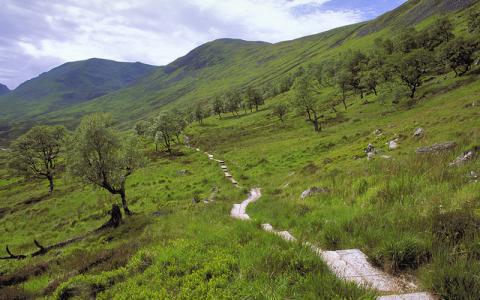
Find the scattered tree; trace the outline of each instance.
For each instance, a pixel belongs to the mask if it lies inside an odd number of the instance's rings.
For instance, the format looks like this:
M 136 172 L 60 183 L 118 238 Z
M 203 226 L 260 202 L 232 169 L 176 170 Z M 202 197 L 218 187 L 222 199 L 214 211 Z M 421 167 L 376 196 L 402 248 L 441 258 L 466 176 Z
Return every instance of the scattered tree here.
M 112 119 L 109 115 L 103 114 L 96 114 L 84 117 L 69 142 L 68 166 L 72 174 L 90 184 L 103 188 L 112 194 L 116 194 L 121 196 L 122 204 L 125 214 L 132 215 L 127 204 L 125 185 L 127 178 L 138 168 L 143 164 L 143 158 L 134 139 L 125 140 L 113 127 Z
M 259 106 L 263 104 L 264 100 L 263 101 L 263 96 L 255 89 L 251 87 L 250 86 L 247 90 L 246 95 L 249 102 L 252 107 L 255 107 L 256 111 L 258 111 Z
M 212 104 L 212 110 L 214 114 L 218 115 L 218 116 L 221 120 L 222 116 L 221 115 L 224 111 L 224 104 L 220 97 L 215 97 Z
M 288 108 L 286 104 L 280 103 L 274 106 L 273 107 L 273 112 L 279 119 L 283 124 L 285 116 L 287 114 Z
M 321 132 L 321 125 L 320 120 L 323 116 L 320 115 L 320 110 L 316 99 L 315 98 L 315 94 L 312 88 L 312 79 L 310 74 L 304 74 L 296 79 L 293 87 L 295 94 L 293 101 L 293 105 L 298 108 L 302 110 L 306 113 L 308 119 L 313 125 L 316 132 Z
M 31 129 L 25 134 L 20 137 L 13 143 L 12 150 L 12 159 L 10 165 L 11 169 L 28 178 L 46 178 L 49 182 L 49 192 L 53 194 L 54 186 L 54 178 L 57 165 L 57 161 L 62 150 L 62 144 L 66 134 L 66 129 L 61 126 L 36 126 Z
M 449 42 L 442 46 L 439 53 L 440 59 L 450 68 L 455 72 L 456 76 L 461 76 L 468 72 L 475 61 L 475 53 L 479 47 L 479 42 L 475 40 L 470 40 L 460 37 Z
M 206 113 L 201 103 L 199 103 L 195 106 L 194 117 L 195 115 L 195 120 L 199 122 L 201 124 L 203 124 L 203 120 L 206 116 Z
M 410 98 L 413 99 L 417 90 L 423 83 L 423 78 L 427 72 L 431 63 L 431 55 L 427 51 L 423 49 L 419 49 L 402 56 L 395 59 L 396 62 L 394 66 L 395 70 L 400 78 L 401 82 L 409 88 L 410 92 Z
M 178 129 L 175 123 L 175 117 L 170 113 L 162 113 L 153 119 L 150 128 L 150 135 L 153 139 L 156 147 L 156 151 L 158 151 L 158 144 L 163 143 L 165 150 L 170 154 L 172 154 L 172 144 L 174 135 L 177 133 Z

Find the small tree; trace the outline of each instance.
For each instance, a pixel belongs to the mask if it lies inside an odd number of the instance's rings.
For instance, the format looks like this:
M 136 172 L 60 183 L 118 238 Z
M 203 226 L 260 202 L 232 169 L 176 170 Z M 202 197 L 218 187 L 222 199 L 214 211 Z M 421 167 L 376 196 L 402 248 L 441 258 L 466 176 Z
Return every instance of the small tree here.
M 402 83 L 409 88 L 410 92 L 410 98 L 413 99 L 417 90 L 423 83 L 423 78 L 428 71 L 429 67 L 431 63 L 431 55 L 427 51 L 423 49 L 419 49 L 402 56 L 403 57 L 398 56 L 395 60 L 394 59 L 395 63 L 394 67 Z
M 475 40 L 468 40 L 464 38 L 460 37 L 447 43 L 442 46 L 439 52 L 439 56 L 442 61 L 450 68 L 455 72 L 456 76 L 461 76 L 468 72 L 475 61 L 475 53 L 479 47 L 479 42 Z
M 258 111 L 260 105 L 262 105 L 264 101 L 262 95 L 255 89 L 251 87 L 250 86 L 247 90 L 246 95 L 249 102 L 252 107 L 255 107 L 256 111 Z
M 323 116 L 320 115 L 320 109 L 318 105 L 317 101 L 314 97 L 315 93 L 312 89 L 312 77 L 308 74 L 304 74 L 296 79 L 293 87 L 295 94 L 292 104 L 299 109 L 304 111 L 306 113 L 308 120 L 313 124 L 315 132 L 321 132 L 321 127 L 320 120 Z
M 153 119 L 149 131 L 150 135 L 153 139 L 156 146 L 156 150 L 158 151 L 158 144 L 163 143 L 165 150 L 170 154 L 172 154 L 172 142 L 174 137 L 178 131 L 175 118 L 171 113 L 163 113 Z
M 279 119 L 282 123 L 284 122 L 284 118 L 288 111 L 288 108 L 286 104 L 280 103 L 272 107 L 273 112 Z
M 122 203 L 125 214 L 132 215 L 128 207 L 126 197 L 125 184 L 128 177 L 143 164 L 143 158 L 139 150 L 135 139 L 125 140 L 113 127 L 112 120 L 109 115 L 103 114 L 96 114 L 84 117 L 69 142 L 69 147 L 68 164 L 71 174 L 90 184 L 103 188 L 112 194 L 116 194 L 121 196 Z
M 150 124 L 149 122 L 142 120 L 138 122 L 137 122 L 135 126 L 135 131 L 139 136 L 143 136 L 147 134 Z
M 468 20 L 468 31 L 473 34 L 480 34 L 480 11 L 477 11 L 473 10 L 469 13 Z
M 239 110 L 241 106 L 242 100 L 239 93 L 236 91 L 231 91 L 224 95 L 226 96 L 225 97 L 226 107 L 229 112 L 232 113 L 233 116 L 238 115 L 238 110 Z
M 49 182 L 49 192 L 53 194 L 54 186 L 54 178 L 57 165 L 57 161 L 62 150 L 62 144 L 67 130 L 61 126 L 36 126 L 31 129 L 25 134 L 20 137 L 13 143 L 12 150 L 12 159 L 9 165 L 11 169 L 28 178 L 46 178 Z
M 224 104 L 220 97 L 215 97 L 215 98 L 212 104 L 212 110 L 214 114 L 219 115 L 217 116 L 221 119 L 222 118 L 221 114 L 223 113 L 224 109 Z
M 195 107 L 195 111 L 194 113 L 196 121 L 200 122 L 199 123 L 199 124 L 203 124 L 203 119 L 205 118 L 206 114 L 204 109 L 201 103 L 197 103 L 197 105 Z

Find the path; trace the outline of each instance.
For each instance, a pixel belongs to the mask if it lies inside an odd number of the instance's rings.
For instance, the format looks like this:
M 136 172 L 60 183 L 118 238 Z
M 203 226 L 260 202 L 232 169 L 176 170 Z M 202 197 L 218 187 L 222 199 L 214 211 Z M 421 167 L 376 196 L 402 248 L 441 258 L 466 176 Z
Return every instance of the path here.
M 330 251 L 325 251 L 306 241 L 304 245 L 308 247 L 321 258 L 338 277 L 347 281 L 351 281 L 363 286 L 374 289 L 384 294 L 392 294 L 379 297 L 376 300 L 432 300 L 436 299 L 433 295 L 423 292 L 412 292 L 417 290 L 417 286 L 412 282 L 396 278 L 374 267 L 368 262 L 368 258 L 361 250 L 357 249 Z M 234 218 L 242 220 L 250 220 L 249 216 L 246 212 L 247 206 L 261 197 L 261 192 L 260 188 L 252 188 L 247 199 L 239 204 L 234 204 L 230 214 Z M 273 233 L 285 240 L 293 242 L 297 240 L 289 231 L 276 231 L 271 224 L 262 224 L 263 230 Z M 213 155 L 205 152 L 209 159 L 218 162 L 226 178 L 231 181 L 235 187 L 239 187 L 238 183 L 233 177 L 228 168 L 223 160 L 215 159 Z M 196 151 L 201 151 L 197 147 Z

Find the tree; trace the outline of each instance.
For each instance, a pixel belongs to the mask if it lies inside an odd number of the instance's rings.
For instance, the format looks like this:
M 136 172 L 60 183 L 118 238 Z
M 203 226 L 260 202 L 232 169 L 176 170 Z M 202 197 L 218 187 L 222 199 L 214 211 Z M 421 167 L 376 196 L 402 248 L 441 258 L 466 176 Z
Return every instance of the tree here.
M 340 99 L 344 106 L 345 110 L 347 110 L 347 105 L 346 98 L 347 100 L 348 93 L 352 88 L 350 85 L 351 80 L 350 77 L 352 75 L 345 70 L 341 70 L 341 71 L 337 73 L 335 78 L 336 82 L 336 85 L 340 95 Z
M 143 136 L 146 134 L 147 134 L 150 123 L 146 121 L 142 120 L 138 122 L 137 122 L 135 126 L 135 130 L 138 136 Z
M 263 101 L 263 96 L 255 89 L 251 87 L 250 86 L 247 90 L 246 95 L 248 100 L 251 104 L 252 107 L 255 107 L 256 111 L 258 111 L 259 106 L 263 104 L 264 100 Z
M 293 88 L 295 92 L 293 101 L 293 105 L 302 110 L 306 113 L 308 120 L 313 124 L 315 132 L 321 132 L 321 127 L 320 120 L 323 116 L 319 115 L 320 109 L 317 102 L 314 96 L 315 94 L 312 88 L 312 79 L 310 74 L 303 74 L 302 76 L 298 77 L 295 81 Z
M 283 104 L 284 103 L 280 103 L 272 107 L 273 112 L 279 119 L 282 123 L 284 122 L 284 118 L 288 110 L 288 109 L 287 105 Z
M 410 98 L 413 99 L 417 90 L 423 83 L 423 78 L 427 72 L 429 68 L 431 61 L 431 54 L 427 51 L 423 49 L 419 49 L 402 56 L 398 56 L 395 60 L 394 68 L 400 79 L 403 84 L 407 86 L 410 90 Z
M 417 31 L 412 27 L 407 27 L 409 28 L 404 28 L 398 35 L 394 43 L 396 46 L 396 50 L 403 53 L 408 53 L 418 48 L 418 46 Z
M 469 13 L 468 20 L 468 31 L 473 34 L 480 34 L 480 11 L 477 11 L 473 10 Z
M 442 44 L 450 41 L 454 37 L 453 30 L 453 25 L 450 20 L 446 17 L 441 17 L 434 22 L 434 24 L 418 34 L 418 44 L 427 50 L 432 51 Z
M 172 144 L 173 138 L 177 133 L 179 129 L 177 128 L 175 116 L 171 113 L 163 113 L 159 115 L 153 119 L 149 130 L 150 134 L 154 141 L 157 152 L 158 150 L 158 143 L 163 143 L 164 147 L 169 154 L 172 154 Z
M 206 113 L 201 103 L 198 103 L 195 107 L 194 115 L 196 120 L 201 124 L 203 124 L 203 120 L 206 116 Z
M 230 91 L 226 93 L 224 97 L 225 97 L 226 108 L 233 116 L 238 115 L 238 111 L 240 108 L 242 101 L 240 94 L 236 91 Z
M 111 117 L 105 114 L 95 114 L 84 117 L 69 141 L 68 167 L 72 175 L 79 178 L 88 183 L 102 188 L 115 195 L 120 195 L 124 212 L 128 215 L 132 214 L 128 207 L 126 197 L 125 184 L 128 177 L 137 169 L 143 165 L 143 157 L 139 150 L 135 139 L 126 139 L 119 134 L 113 127 L 113 123 Z
M 62 146 L 66 133 L 66 129 L 62 126 L 36 126 L 31 129 L 25 134 L 20 137 L 13 143 L 12 150 L 12 159 L 9 165 L 11 169 L 28 178 L 46 178 L 49 182 L 49 194 L 53 193 L 54 187 L 54 178 L 56 171 L 57 161 L 62 151 Z
M 456 76 L 461 76 L 468 72 L 475 61 L 475 53 L 479 47 L 479 42 L 475 40 L 469 40 L 462 37 L 459 37 L 447 43 L 442 46 L 439 52 L 439 56 L 441 61 L 445 62 L 445 64 L 455 72 Z
M 221 119 L 222 118 L 221 114 L 223 113 L 224 109 L 224 104 L 220 97 L 215 97 L 215 98 L 212 103 L 212 110 L 214 114 L 219 115 L 217 116 Z

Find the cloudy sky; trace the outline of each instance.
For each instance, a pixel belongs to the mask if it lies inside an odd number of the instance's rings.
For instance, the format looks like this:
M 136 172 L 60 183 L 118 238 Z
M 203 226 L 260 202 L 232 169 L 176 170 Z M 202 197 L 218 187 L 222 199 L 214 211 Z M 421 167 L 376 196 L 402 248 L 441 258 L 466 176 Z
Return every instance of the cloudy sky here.
M 185 54 L 195 47 L 212 40 L 225 37 L 276 42 L 321 32 L 336 27 L 370 19 L 401 4 L 406 0 L 197 0 L 17 0 L 3 0 L 0 12 L 0 83 L 6 84 L 12 89 L 24 81 L 65 62 L 97 57 L 123 61 L 139 61 L 155 65 L 164 65 Z

